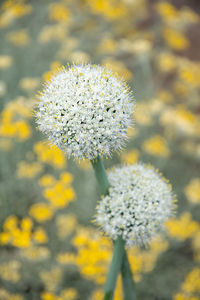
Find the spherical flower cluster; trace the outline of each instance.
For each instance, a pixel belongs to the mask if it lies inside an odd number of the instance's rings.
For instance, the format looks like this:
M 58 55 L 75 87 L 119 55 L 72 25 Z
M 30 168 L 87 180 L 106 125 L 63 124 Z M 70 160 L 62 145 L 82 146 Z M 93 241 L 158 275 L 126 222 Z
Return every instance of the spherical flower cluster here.
M 140 246 L 148 244 L 153 236 L 154 236 L 164 227 L 164 223 L 173 213 L 175 205 L 175 198 L 171 190 L 171 186 L 167 182 L 157 171 L 150 166 L 141 164 L 126 166 L 115 169 L 108 174 L 108 178 L 110 183 L 109 195 L 102 198 L 97 207 L 96 221 L 101 227 L 104 232 L 113 239 L 115 239 L 120 236 L 123 238 L 127 246 L 138 245 Z
M 44 89 L 40 96 L 40 102 L 36 114 L 37 121 L 40 130 L 46 134 L 51 142 L 56 145 L 70 156 L 80 159 L 88 158 L 93 159 L 98 156 L 109 155 L 113 151 L 117 151 L 122 147 L 127 136 L 128 127 L 132 124 L 132 115 L 134 103 L 132 94 L 127 85 L 109 70 L 101 66 L 100 65 L 73 65 L 67 69 L 63 68 L 56 75 L 52 77 L 51 81 L 44 86 Z

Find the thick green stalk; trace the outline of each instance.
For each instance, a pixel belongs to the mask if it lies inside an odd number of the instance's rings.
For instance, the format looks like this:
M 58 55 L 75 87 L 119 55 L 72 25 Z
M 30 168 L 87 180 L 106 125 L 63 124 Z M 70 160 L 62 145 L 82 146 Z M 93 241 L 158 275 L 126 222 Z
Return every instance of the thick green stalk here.
M 113 255 L 109 270 L 107 277 L 105 288 L 105 293 L 104 300 L 112 300 L 113 298 L 117 277 L 121 270 L 122 276 L 123 286 L 124 292 L 124 296 L 125 300 L 134 300 L 136 299 L 134 291 L 134 286 L 131 272 L 128 260 L 124 246 L 124 242 L 120 236 L 114 243 Z M 109 188 L 109 183 L 105 169 L 102 161 L 100 157 L 95 158 L 97 159 L 91 160 L 100 189 L 101 195 L 107 195 Z
M 91 160 L 91 162 L 93 166 L 95 173 L 96 177 L 98 181 L 101 195 L 105 195 L 104 196 L 108 194 L 109 184 L 109 183 L 105 169 L 102 161 L 100 157 L 98 157 L 93 160 Z
M 122 279 L 123 287 L 124 300 L 136 300 L 136 297 L 134 289 L 134 283 L 132 277 L 132 275 L 128 259 L 125 249 L 124 248 L 124 253 L 122 265 L 121 270 Z
M 123 246 L 124 242 L 120 236 L 114 243 L 113 256 L 110 264 L 109 271 L 107 275 L 107 278 L 105 287 L 105 291 L 104 300 L 112 300 L 114 295 L 114 292 L 118 275 L 121 269 L 123 260 L 124 252 L 124 248 Z

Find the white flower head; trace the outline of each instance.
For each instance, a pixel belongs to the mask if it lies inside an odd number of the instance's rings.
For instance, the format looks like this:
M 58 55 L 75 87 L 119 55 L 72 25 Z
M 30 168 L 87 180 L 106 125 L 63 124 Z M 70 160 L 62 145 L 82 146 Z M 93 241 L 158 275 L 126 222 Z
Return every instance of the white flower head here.
M 124 81 L 119 79 L 112 71 L 98 65 L 74 65 L 66 69 L 62 68 L 44 87 L 43 91 L 40 96 L 40 102 L 36 114 L 37 122 L 39 129 L 47 135 L 50 141 L 64 151 L 69 156 L 80 159 L 88 158 L 93 159 L 98 156 L 109 156 L 111 152 L 120 150 L 126 140 L 128 127 L 132 124 L 132 115 L 134 103 L 132 92 L 129 89 Z
M 110 182 L 109 195 L 102 198 L 97 206 L 96 222 L 108 236 L 114 239 L 120 236 L 123 238 L 127 246 L 138 245 L 140 246 L 148 244 L 153 237 L 162 229 L 164 228 L 164 222 L 173 214 L 175 206 L 175 197 L 172 192 L 171 187 L 168 183 L 153 167 L 139 163 L 139 164 L 117 168 L 108 173 L 108 178 Z

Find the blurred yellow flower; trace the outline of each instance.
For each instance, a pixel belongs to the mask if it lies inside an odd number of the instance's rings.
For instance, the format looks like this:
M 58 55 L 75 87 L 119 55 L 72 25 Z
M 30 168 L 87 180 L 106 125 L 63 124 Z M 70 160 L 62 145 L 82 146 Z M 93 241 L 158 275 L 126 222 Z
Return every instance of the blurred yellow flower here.
M 5 263 L 1 264 L 0 265 L 0 277 L 5 280 L 10 281 L 14 283 L 18 282 L 21 278 L 20 272 L 20 268 L 21 266 L 19 262 L 15 260 L 11 261 L 9 261 Z
M 39 184 L 43 187 L 45 187 L 53 185 L 55 182 L 55 177 L 49 174 L 46 174 L 42 176 L 38 181 Z
M 58 237 L 61 239 L 65 239 L 67 236 L 73 232 L 77 225 L 77 221 L 75 215 L 69 214 L 60 214 L 56 219 L 56 225 L 58 233 Z
M 62 272 L 60 268 L 59 267 L 55 267 L 48 271 L 41 271 L 39 275 L 41 279 L 45 286 L 46 290 L 47 290 L 51 293 L 53 293 L 62 279 Z M 46 294 L 46 298 L 44 298 L 44 293 L 42 299 L 46 300 L 50 300 L 51 298 L 48 298 Z M 52 298 L 54 300 L 54 299 L 59 300 L 57 299 L 62 300 L 61 298 Z
M 193 203 L 200 203 L 200 178 L 193 178 L 190 182 L 186 187 L 185 189 L 185 193 L 189 201 Z
M 144 150 L 148 153 L 152 155 L 164 157 L 168 157 L 170 154 L 170 153 L 166 140 L 159 135 L 154 135 L 156 136 L 153 136 L 144 142 L 142 146 L 143 150 Z
M 70 288 L 62 290 L 60 295 L 62 300 L 72 300 L 76 299 L 78 295 L 77 291 L 73 288 Z
M 42 162 L 47 163 L 57 168 L 62 168 L 66 166 L 66 159 L 63 152 L 57 147 L 54 145 L 48 145 L 48 144 L 41 141 L 40 141 L 34 144 L 34 152 L 36 153 L 38 160 L 40 160 Z
M 190 44 L 189 45 L 189 40 L 180 32 L 174 29 L 170 28 L 165 28 L 163 32 L 163 37 L 167 45 L 171 48 L 175 50 L 184 50 L 188 48 Z
M 19 85 L 23 90 L 32 92 L 37 89 L 40 83 L 39 79 L 38 78 L 30 77 L 26 77 L 22 78 L 19 82 Z
M 10 67 L 13 63 L 13 58 L 11 56 L 5 55 L 0 55 L 0 69 L 6 69 Z
M 38 227 L 34 232 L 32 236 L 32 237 L 37 243 L 41 244 L 46 243 L 48 242 L 48 238 L 46 233 L 43 228 Z
M 50 67 L 50 71 L 45 72 L 42 77 L 43 81 L 50 81 L 52 76 L 56 74 L 59 69 L 62 66 L 60 62 L 56 61 L 52 62 Z
M 22 161 L 18 163 L 17 168 L 17 176 L 20 178 L 33 178 L 39 174 L 43 169 L 43 167 L 40 162 L 27 163 L 26 161 Z
M 163 72 L 171 72 L 175 70 L 177 62 L 177 58 L 172 54 L 167 52 L 165 52 L 161 53 L 158 57 L 157 65 L 158 65 L 159 70 L 161 70 Z
M 133 149 L 127 152 L 125 152 L 121 154 L 121 161 L 128 164 L 133 164 L 137 162 L 139 158 L 139 151 L 137 149 Z
M 39 222 L 44 222 L 52 218 L 53 214 L 53 212 L 49 204 L 41 203 L 37 203 L 35 204 L 34 204 L 30 207 L 29 212 L 30 216 L 31 216 Z
M 173 218 L 166 222 L 166 226 L 169 236 L 176 238 L 182 241 L 183 241 L 188 238 L 191 238 L 200 230 L 200 226 L 197 222 L 192 220 L 192 217 L 190 213 L 186 212 L 181 215 L 179 219 L 177 218 Z
M 162 2 L 160 2 L 156 4 L 156 9 L 159 14 L 163 19 L 165 21 L 169 21 L 173 20 L 178 17 L 178 12 L 175 6 L 174 7 L 171 3 L 164 1 Z
M 72 187 L 66 187 L 66 185 L 61 182 L 57 181 L 52 187 L 48 187 L 44 189 L 43 194 L 46 199 L 56 208 L 61 208 L 67 206 L 75 197 L 75 193 Z
M 132 72 L 126 68 L 126 67 L 123 62 L 109 58 L 107 58 L 102 61 L 102 63 L 103 65 L 110 69 L 114 72 L 118 73 L 121 78 L 127 81 L 132 80 L 133 76 Z
M 8 41 L 12 43 L 13 45 L 20 46 L 25 46 L 29 44 L 29 39 L 30 41 L 28 33 L 25 29 L 17 31 L 9 32 L 6 37 Z
M 60 3 L 54 3 L 49 6 L 49 17 L 50 21 L 57 22 L 64 22 L 70 19 L 71 14 L 69 10 L 64 4 Z

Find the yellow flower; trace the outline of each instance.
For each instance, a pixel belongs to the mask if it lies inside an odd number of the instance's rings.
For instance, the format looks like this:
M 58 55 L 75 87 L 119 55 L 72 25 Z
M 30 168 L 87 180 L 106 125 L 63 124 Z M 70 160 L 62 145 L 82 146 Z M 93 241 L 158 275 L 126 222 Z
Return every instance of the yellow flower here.
M 39 222 L 44 222 L 52 218 L 53 214 L 51 207 L 47 204 L 43 203 L 36 203 L 31 206 L 29 210 L 29 214 Z
M 20 178 L 33 178 L 39 174 L 42 171 L 43 167 L 40 162 L 27 163 L 26 161 L 22 161 L 18 163 L 17 168 L 17 176 Z
M 33 236 L 33 239 L 38 243 L 42 243 L 40 244 L 46 243 L 48 242 L 48 238 L 46 234 L 46 233 L 43 228 L 37 228 L 34 232 L 32 238 Z
M 182 241 L 183 241 L 188 238 L 192 238 L 200 229 L 200 225 L 196 222 L 192 220 L 192 217 L 190 213 L 183 213 L 179 219 L 177 219 L 173 218 L 166 222 L 166 227 L 169 235 Z
M 55 183 L 55 179 L 52 175 L 48 174 L 46 174 L 40 178 L 38 182 L 42 187 L 45 187 L 53 185 Z
M 70 253 L 66 252 L 67 253 L 59 253 L 56 258 L 57 262 L 61 264 L 76 264 L 76 257 L 74 253 Z
M 177 17 L 178 13 L 178 12 L 175 6 L 174 7 L 171 3 L 167 2 L 163 1 L 165 2 L 160 2 L 156 4 L 156 9 L 157 11 L 163 19 L 165 21 L 169 21 L 173 20 Z
M 200 203 L 200 178 L 193 178 L 190 182 L 185 189 L 185 193 L 189 201 L 193 203 Z
M 1 264 L 0 265 L 0 277 L 4 279 L 5 280 L 10 281 L 14 283 L 18 282 L 21 278 L 20 271 L 19 273 L 20 267 L 21 267 L 19 262 L 14 260 L 13 261 L 9 261 L 5 263 Z
M 45 189 L 43 193 L 44 197 L 52 203 L 54 207 L 59 208 L 64 207 L 75 198 L 75 193 L 72 187 L 66 187 L 63 183 L 58 181 L 51 187 Z
M 176 60 L 177 60 L 175 56 L 170 53 L 164 52 L 165 53 L 161 53 L 158 57 L 158 61 L 157 64 L 159 69 L 163 72 L 171 72 L 175 70 L 176 66 Z
M 76 227 L 77 225 L 77 221 L 75 216 L 71 214 L 60 214 L 56 219 L 56 226 L 58 231 L 58 235 L 60 239 L 64 239 L 70 234 L 71 234 Z
M 68 288 L 70 289 L 66 289 L 62 290 L 60 296 L 61 294 L 61 299 L 64 300 L 72 300 L 76 299 L 78 295 L 77 291 L 73 288 Z
M 153 155 L 164 157 L 168 157 L 170 153 L 167 143 L 165 140 L 165 139 L 158 135 L 156 135 L 152 137 L 144 142 L 142 146 L 145 151 L 150 154 Z
M 54 3 L 50 5 L 49 12 L 49 17 L 50 21 L 57 22 L 63 22 L 69 20 L 69 19 L 71 15 L 69 9 L 61 3 Z
M 22 78 L 19 82 L 19 85 L 22 89 L 26 91 L 30 91 L 32 92 L 38 88 L 39 84 L 39 80 L 38 78 L 24 77 L 26 78 Z
M 51 66 L 51 70 L 44 73 L 42 77 L 43 80 L 46 81 L 50 81 L 52 76 L 54 76 L 57 72 L 61 66 L 61 63 L 57 61 L 53 61 L 55 62 L 52 62 L 50 68 Z
M 66 166 L 66 159 L 63 152 L 57 147 L 54 145 L 49 145 L 40 141 L 41 142 L 37 142 L 34 146 L 34 151 L 40 161 L 47 163 L 57 168 L 62 168 Z
M 62 272 L 60 268 L 56 267 L 55 267 L 49 271 L 41 271 L 40 273 L 40 277 L 45 286 L 46 290 L 47 290 L 51 293 L 53 293 L 57 287 L 60 283 L 62 279 Z M 49 300 L 52 298 L 47 298 L 47 297 L 45 298 L 41 298 L 45 300 Z M 57 298 L 53 298 L 51 299 L 55 299 L 57 300 Z M 59 300 L 62 300 L 60 297 Z
M 133 149 L 128 152 L 122 153 L 121 158 L 122 162 L 124 162 L 128 164 L 133 164 L 137 162 L 139 158 L 139 151 L 137 149 Z
M 120 77 L 127 81 L 131 80 L 133 77 L 133 75 L 130 70 L 127 69 L 123 62 L 116 60 L 108 58 L 102 61 L 102 64 L 106 66 L 106 67 L 110 69 L 114 72 L 118 73 Z
M 184 50 L 188 48 L 189 46 L 189 42 L 187 38 L 180 32 L 176 31 L 175 29 L 169 28 L 165 28 L 163 32 L 163 37 L 165 41 L 169 47 L 175 50 Z
M 29 36 L 26 30 L 24 29 L 22 30 L 16 31 L 8 33 L 7 38 L 8 41 L 17 46 L 26 46 L 29 42 Z
M 12 64 L 13 62 L 13 58 L 11 56 L 5 55 L 0 55 L 0 69 L 5 69 L 9 68 Z

